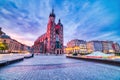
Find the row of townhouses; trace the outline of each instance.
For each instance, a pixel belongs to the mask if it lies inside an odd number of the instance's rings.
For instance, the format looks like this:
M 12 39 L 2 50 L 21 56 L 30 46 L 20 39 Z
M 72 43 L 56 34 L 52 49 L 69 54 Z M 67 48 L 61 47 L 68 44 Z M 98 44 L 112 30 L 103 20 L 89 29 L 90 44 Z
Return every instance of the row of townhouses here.
M 119 44 L 112 41 L 100 41 L 96 40 L 85 42 L 87 41 L 77 39 L 73 39 L 75 40 L 72 40 L 68 42 L 66 47 L 64 49 L 65 53 L 79 53 L 83 54 L 90 53 L 97 51 L 103 52 L 106 53 L 119 53 L 120 51 L 120 45 Z

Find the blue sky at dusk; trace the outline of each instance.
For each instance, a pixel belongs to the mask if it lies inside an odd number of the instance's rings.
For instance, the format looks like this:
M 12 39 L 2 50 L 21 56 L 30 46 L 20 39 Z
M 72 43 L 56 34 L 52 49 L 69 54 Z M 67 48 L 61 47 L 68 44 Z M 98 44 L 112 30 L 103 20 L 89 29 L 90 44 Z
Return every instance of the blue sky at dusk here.
M 59 17 L 64 27 L 64 44 L 65 44 L 72 39 L 74 39 L 76 38 L 89 41 L 90 40 L 111 40 L 120 43 L 120 1 L 118 0 L 0 0 L 0 27 L 2 27 L 2 30 L 12 38 L 17 40 L 28 45 L 33 45 L 34 41 L 41 35 L 46 32 L 47 24 L 49 16 L 50 13 L 53 6 L 54 6 L 54 10 L 56 15 L 56 22 L 57 24 Z

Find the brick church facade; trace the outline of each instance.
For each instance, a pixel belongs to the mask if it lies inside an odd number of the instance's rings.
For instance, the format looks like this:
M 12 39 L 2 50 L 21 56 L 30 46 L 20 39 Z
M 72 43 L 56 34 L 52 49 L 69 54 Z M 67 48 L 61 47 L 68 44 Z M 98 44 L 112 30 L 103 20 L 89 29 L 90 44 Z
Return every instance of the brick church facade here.
M 38 38 L 34 43 L 33 48 L 34 53 L 45 53 L 58 54 L 62 54 L 63 52 L 63 25 L 61 23 L 60 18 L 57 24 L 55 22 L 55 17 L 56 17 L 54 13 L 54 12 L 53 8 L 51 13 L 50 13 L 48 22 L 47 27 L 47 32 L 39 37 Z

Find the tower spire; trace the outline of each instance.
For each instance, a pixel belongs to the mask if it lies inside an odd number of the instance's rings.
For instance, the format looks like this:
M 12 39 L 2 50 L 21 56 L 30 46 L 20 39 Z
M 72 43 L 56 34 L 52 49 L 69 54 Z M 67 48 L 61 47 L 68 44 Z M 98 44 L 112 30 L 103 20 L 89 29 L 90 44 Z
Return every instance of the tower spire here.
M 52 7 L 52 13 L 54 13 L 54 4 Z
M 54 10 L 54 8 L 52 8 L 52 12 L 50 13 L 49 17 L 55 17 Z
M 61 23 L 61 20 L 59 19 L 58 23 Z
M 59 18 L 58 23 L 59 25 L 63 26 L 60 19 Z
M 52 15 L 54 12 L 54 8 L 52 8 Z

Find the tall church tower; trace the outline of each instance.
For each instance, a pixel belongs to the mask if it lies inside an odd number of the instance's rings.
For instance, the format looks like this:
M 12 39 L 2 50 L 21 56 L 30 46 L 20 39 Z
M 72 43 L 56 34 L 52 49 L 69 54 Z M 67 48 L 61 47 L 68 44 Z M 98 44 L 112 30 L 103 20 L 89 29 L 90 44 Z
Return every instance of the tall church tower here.
M 52 53 L 54 53 L 55 46 L 54 42 L 55 44 L 55 35 L 54 37 L 55 33 L 55 26 L 56 26 L 55 22 L 55 18 L 54 9 L 52 9 L 52 11 L 49 16 L 49 19 L 47 27 L 47 52 Z

